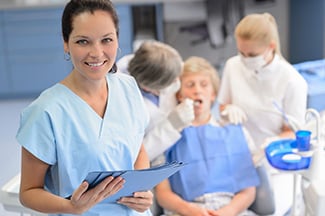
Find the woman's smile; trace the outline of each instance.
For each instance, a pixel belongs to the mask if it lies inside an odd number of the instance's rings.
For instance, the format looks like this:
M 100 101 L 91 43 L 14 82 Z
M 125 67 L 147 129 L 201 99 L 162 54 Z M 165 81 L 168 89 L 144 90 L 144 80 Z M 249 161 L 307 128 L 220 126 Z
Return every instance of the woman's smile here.
M 107 61 L 106 59 L 105 61 L 99 62 L 86 62 L 84 63 L 92 68 L 98 68 L 104 65 Z

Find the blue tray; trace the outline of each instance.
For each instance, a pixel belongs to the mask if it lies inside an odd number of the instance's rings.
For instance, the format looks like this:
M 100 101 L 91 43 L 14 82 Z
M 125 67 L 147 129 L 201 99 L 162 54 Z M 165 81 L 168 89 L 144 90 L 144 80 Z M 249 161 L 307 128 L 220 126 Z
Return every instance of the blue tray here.
M 296 146 L 297 148 L 296 141 L 293 139 L 282 139 L 284 140 L 280 140 L 272 142 L 265 148 L 265 151 L 266 157 L 269 163 L 275 168 L 282 170 L 297 170 L 306 169 L 308 168 L 310 163 L 311 157 L 304 157 L 296 154 Z M 296 156 L 294 160 L 289 160 L 283 159 L 287 156 Z

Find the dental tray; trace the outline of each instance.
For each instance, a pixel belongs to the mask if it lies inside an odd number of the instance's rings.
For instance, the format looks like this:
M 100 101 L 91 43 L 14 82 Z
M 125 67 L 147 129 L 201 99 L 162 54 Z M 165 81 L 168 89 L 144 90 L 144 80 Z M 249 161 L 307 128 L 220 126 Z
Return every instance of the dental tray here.
M 265 151 L 266 157 L 269 163 L 275 168 L 282 170 L 297 170 L 306 169 L 308 168 L 310 163 L 311 157 L 306 157 L 298 153 L 297 152 L 297 145 L 295 140 L 293 139 L 282 139 L 284 140 L 280 140 L 272 142 L 265 148 Z

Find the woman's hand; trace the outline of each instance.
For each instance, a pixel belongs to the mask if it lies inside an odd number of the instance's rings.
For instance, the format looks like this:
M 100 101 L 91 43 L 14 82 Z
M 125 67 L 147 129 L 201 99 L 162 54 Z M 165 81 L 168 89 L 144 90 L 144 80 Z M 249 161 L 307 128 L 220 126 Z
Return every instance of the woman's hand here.
M 126 206 L 139 212 L 143 212 L 150 208 L 153 202 L 153 193 L 150 191 L 146 191 L 142 192 L 135 192 L 133 196 L 134 197 L 123 197 L 119 200 L 118 201 L 119 204 L 122 204 Z
M 82 214 L 83 213 L 92 207 L 106 198 L 114 194 L 120 190 L 123 186 L 125 182 L 125 180 L 121 177 L 117 177 L 115 178 L 111 176 L 110 176 L 106 178 L 103 181 L 95 187 L 90 190 L 87 191 L 88 187 L 89 187 L 89 183 L 85 181 L 75 190 L 70 200 L 71 200 L 71 204 L 74 212 L 78 214 Z

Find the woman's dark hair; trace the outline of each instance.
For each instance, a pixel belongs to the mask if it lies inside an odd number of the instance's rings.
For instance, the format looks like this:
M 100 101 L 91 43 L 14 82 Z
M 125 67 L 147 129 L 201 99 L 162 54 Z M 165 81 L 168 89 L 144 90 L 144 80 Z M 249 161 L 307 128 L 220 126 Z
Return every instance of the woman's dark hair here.
M 71 33 L 73 29 L 73 25 L 72 25 L 74 17 L 75 17 L 81 13 L 85 12 L 89 12 L 93 14 L 96 10 L 102 10 L 108 12 L 111 16 L 116 29 L 117 37 L 119 34 L 119 22 L 118 18 L 117 13 L 112 2 L 109 0 L 70 0 L 70 2 L 65 6 L 62 17 L 61 24 L 62 30 L 62 34 L 64 42 L 68 42 Z

